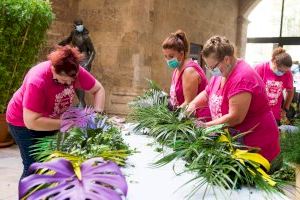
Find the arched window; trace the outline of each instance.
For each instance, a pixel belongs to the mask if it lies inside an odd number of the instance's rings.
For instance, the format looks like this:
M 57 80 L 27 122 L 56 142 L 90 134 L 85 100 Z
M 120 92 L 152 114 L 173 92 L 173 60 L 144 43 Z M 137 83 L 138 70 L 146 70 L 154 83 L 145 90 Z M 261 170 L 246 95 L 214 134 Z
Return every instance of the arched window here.
M 281 46 L 287 50 L 287 51 L 292 57 L 294 61 L 300 61 L 300 0 L 262 0 L 254 9 L 250 14 L 248 18 L 249 22 L 247 34 L 246 59 L 249 63 L 254 64 L 271 58 L 272 50 L 277 47 Z

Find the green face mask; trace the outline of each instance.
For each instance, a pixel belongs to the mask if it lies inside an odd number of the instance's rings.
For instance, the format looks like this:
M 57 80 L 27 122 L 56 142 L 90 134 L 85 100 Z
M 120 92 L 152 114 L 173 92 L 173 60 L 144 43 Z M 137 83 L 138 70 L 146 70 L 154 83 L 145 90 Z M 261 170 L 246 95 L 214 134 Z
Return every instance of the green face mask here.
M 168 66 L 172 69 L 174 69 L 178 67 L 179 67 L 180 63 L 177 59 L 178 58 L 173 58 L 169 60 L 167 60 L 167 62 Z

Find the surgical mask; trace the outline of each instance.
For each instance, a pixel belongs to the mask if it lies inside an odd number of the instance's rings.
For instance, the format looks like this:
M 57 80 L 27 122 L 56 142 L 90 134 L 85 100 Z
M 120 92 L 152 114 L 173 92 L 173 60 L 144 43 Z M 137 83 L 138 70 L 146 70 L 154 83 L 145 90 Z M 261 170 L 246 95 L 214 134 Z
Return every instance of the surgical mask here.
M 275 75 L 280 76 L 282 76 L 286 73 L 281 71 L 280 71 L 276 69 L 274 72 Z
M 76 27 L 76 31 L 81 32 L 83 31 L 84 27 L 83 25 L 76 25 L 75 29 Z
M 167 65 L 172 69 L 174 69 L 180 66 L 180 62 L 176 59 L 178 58 L 173 58 L 169 60 L 167 60 Z
M 212 75 L 213 76 L 222 76 L 222 72 L 220 71 L 219 67 L 215 67 L 214 69 L 210 70 L 210 72 Z

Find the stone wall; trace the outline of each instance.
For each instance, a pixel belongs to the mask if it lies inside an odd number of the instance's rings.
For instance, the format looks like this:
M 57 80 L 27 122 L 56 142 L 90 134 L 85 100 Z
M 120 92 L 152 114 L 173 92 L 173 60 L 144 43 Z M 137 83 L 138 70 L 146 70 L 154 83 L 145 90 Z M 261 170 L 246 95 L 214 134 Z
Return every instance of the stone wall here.
M 168 34 L 182 28 L 187 33 L 189 41 L 198 44 L 202 44 L 211 36 L 217 34 L 224 35 L 234 42 L 237 42 L 237 21 L 239 14 L 239 1 L 237 0 L 162 0 L 52 0 L 53 8 L 56 15 L 56 19 L 48 33 L 48 46 L 50 47 L 68 35 L 72 28 L 72 22 L 74 18 L 81 17 L 89 31 L 96 51 L 96 57 L 93 63 L 92 72 L 100 81 L 104 86 L 106 90 L 106 112 L 114 114 L 124 114 L 128 112 L 127 102 L 131 100 L 147 86 L 146 79 L 152 79 L 159 83 L 164 89 L 168 90 L 170 84 L 171 70 L 167 69 L 161 50 L 161 43 Z M 92 102 L 90 95 L 89 102 Z

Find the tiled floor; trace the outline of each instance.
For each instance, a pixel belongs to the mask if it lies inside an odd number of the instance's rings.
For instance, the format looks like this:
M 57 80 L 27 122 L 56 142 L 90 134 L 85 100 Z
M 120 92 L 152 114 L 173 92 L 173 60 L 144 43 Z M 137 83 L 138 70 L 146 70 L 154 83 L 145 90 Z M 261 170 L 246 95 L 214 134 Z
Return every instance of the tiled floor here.
M 21 175 L 22 168 L 22 164 L 20 156 L 18 146 L 14 145 L 8 148 L 0 148 L 0 200 L 17 200 L 18 196 L 18 182 Z

